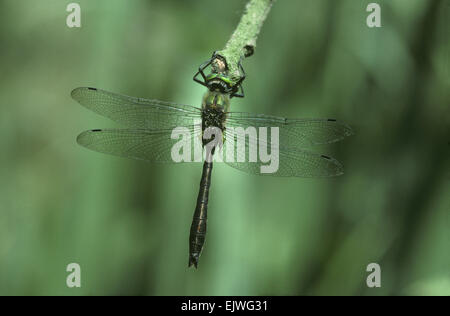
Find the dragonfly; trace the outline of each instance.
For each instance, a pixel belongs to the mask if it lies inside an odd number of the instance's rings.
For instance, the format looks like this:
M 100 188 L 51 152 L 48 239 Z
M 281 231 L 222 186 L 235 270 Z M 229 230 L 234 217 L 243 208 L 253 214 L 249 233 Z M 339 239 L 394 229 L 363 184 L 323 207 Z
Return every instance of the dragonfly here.
M 157 100 L 133 97 L 89 87 L 78 87 L 71 92 L 71 97 L 83 106 L 124 126 L 118 129 L 94 129 L 82 132 L 77 138 L 78 144 L 96 152 L 158 163 L 180 163 L 189 161 L 174 161 L 173 156 L 173 149 L 178 140 L 173 137 L 174 128 L 183 127 L 188 131 L 191 145 L 200 140 L 203 150 L 207 145 L 204 132 L 210 127 L 216 127 L 223 133 L 222 140 L 237 137 L 229 131 L 238 128 L 277 128 L 279 136 L 277 141 L 278 157 L 278 169 L 272 173 L 261 173 L 262 161 L 247 161 L 223 160 L 231 167 L 249 174 L 278 176 L 283 177 L 334 177 L 343 174 L 343 167 L 337 160 L 331 157 L 309 151 L 307 148 L 317 145 L 333 143 L 353 134 L 351 127 L 335 119 L 292 119 L 261 114 L 230 111 L 230 98 L 245 96 L 241 83 L 246 76 L 242 67 L 239 63 L 242 74 L 240 80 L 234 81 L 225 73 L 212 72 L 206 76 L 204 70 L 215 60 L 220 60 L 220 56 L 213 54 L 212 58 L 200 66 L 193 80 L 207 87 L 200 107 Z M 214 158 L 216 151 L 214 149 L 202 157 L 203 166 L 199 191 L 191 225 L 189 240 L 189 257 L 188 266 L 197 268 L 206 238 L 208 204 Z M 248 153 L 252 146 L 263 142 L 252 134 L 247 134 L 241 144 Z M 271 148 L 272 142 L 266 139 L 264 143 Z M 234 150 L 238 150 L 236 143 L 230 143 Z M 199 74 L 203 80 L 198 79 Z

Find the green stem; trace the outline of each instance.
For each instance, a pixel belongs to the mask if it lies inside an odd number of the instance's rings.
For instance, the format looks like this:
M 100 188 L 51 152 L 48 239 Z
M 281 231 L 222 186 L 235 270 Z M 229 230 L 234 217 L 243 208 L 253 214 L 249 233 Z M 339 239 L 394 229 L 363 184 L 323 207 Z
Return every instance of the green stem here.
M 228 70 L 228 74 L 232 80 L 237 81 L 241 76 L 239 69 L 239 63 L 243 58 L 251 56 L 253 54 L 256 44 L 257 37 L 266 17 L 270 10 L 272 5 L 275 0 L 250 0 L 246 6 L 245 12 L 240 21 L 236 29 L 223 50 L 217 52 L 217 54 L 225 60 Z

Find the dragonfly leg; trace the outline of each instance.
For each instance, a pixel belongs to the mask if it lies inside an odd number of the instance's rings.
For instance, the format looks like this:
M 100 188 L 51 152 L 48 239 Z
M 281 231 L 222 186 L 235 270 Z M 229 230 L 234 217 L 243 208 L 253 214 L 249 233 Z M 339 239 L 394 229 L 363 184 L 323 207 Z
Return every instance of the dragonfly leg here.
M 198 83 L 204 86 L 208 86 L 207 85 L 206 83 L 207 79 L 203 71 L 212 63 L 214 56 L 214 54 L 211 58 L 199 66 L 199 68 L 198 72 L 194 75 L 193 80 Z M 203 81 L 197 79 L 198 75 L 201 75 L 203 79 Z
M 242 98 L 245 96 L 243 86 L 242 88 L 242 83 L 246 77 L 246 74 L 243 67 L 241 62 L 242 58 L 241 59 L 238 65 L 241 73 L 241 77 L 240 78 L 237 82 L 235 86 L 236 88 L 230 96 L 231 97 L 238 97 Z M 240 93 L 239 91 L 240 89 Z

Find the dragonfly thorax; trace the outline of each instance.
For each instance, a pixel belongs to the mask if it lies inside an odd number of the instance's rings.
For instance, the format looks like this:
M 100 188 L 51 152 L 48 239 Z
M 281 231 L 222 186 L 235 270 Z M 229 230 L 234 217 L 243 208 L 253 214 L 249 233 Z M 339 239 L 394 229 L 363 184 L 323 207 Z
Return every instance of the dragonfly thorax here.
M 215 109 L 219 110 L 223 112 L 227 112 L 229 111 L 230 99 L 228 94 L 226 94 L 216 91 L 207 91 L 204 95 L 202 103 L 202 109 Z
M 229 108 L 229 95 L 217 92 L 209 91 L 204 94 L 202 109 L 202 131 L 204 132 L 206 128 L 211 128 L 215 127 L 220 129 L 223 132 L 225 129 L 226 113 Z M 204 145 L 210 141 L 204 140 Z

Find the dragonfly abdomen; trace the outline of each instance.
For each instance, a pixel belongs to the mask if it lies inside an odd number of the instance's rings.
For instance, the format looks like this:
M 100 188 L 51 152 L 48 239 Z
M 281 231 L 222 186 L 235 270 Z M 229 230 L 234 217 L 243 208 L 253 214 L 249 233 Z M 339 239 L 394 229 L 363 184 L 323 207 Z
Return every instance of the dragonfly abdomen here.
M 189 267 L 193 265 L 197 268 L 200 255 L 205 241 L 207 226 L 207 212 L 210 184 L 211 186 L 212 161 L 204 161 L 202 176 L 201 178 L 199 192 L 190 232 L 189 245 Z

